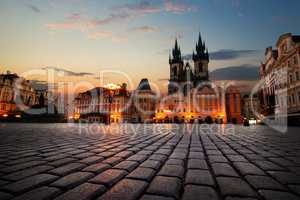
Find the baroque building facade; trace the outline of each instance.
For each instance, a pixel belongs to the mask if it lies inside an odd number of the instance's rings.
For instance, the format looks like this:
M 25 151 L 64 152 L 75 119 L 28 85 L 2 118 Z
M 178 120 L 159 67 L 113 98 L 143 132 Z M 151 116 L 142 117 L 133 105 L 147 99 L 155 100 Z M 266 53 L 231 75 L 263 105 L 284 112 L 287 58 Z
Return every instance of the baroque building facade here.
M 127 105 L 129 101 L 130 97 L 125 84 L 121 86 L 116 86 L 108 88 L 109 87 L 97 87 L 87 91 L 78 94 L 74 101 L 75 109 L 75 113 L 74 118 L 79 119 L 86 120 L 90 122 L 127 122 L 129 119 L 131 113 Z
M 29 81 L 13 73 L 8 72 L 5 74 L 0 74 L 0 116 L 4 116 L 7 117 L 8 115 L 12 115 L 18 112 L 20 112 L 31 107 L 32 106 L 38 104 L 39 99 L 39 95 L 31 85 Z
M 249 120 L 250 119 L 258 119 L 258 118 L 255 114 L 255 112 L 260 113 L 261 113 L 261 110 L 260 101 L 257 95 L 256 94 L 252 96 L 252 97 L 248 95 L 244 95 L 242 99 L 242 113 L 243 117 L 244 117 Z
M 151 89 L 150 85 L 147 79 L 142 79 L 137 89 L 131 92 L 127 90 L 126 84 L 118 85 L 110 84 L 114 87 L 97 87 L 87 91 L 78 94 L 74 101 L 75 108 L 75 112 L 73 117 L 76 119 L 86 120 L 90 122 L 111 123 L 121 123 L 132 122 L 141 123 L 152 122 L 154 117 L 155 109 L 155 98 L 154 93 Z
M 267 47 L 265 54 L 265 60 L 260 67 L 260 78 L 263 82 L 262 88 L 260 94 L 260 98 L 262 106 L 262 113 L 266 116 L 277 116 L 288 117 L 289 122 L 295 124 L 300 122 L 300 73 L 300 35 L 292 35 L 291 33 L 287 33 L 280 36 L 276 44 L 276 49 L 272 49 L 272 47 Z

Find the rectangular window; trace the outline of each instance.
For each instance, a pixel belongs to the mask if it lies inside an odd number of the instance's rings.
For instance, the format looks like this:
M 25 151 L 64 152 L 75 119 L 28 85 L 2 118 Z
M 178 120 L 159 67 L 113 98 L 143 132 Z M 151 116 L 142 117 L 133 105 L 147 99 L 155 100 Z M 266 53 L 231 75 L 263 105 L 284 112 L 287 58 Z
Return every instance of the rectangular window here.
M 298 63 L 297 56 L 294 56 L 294 64 L 297 65 Z
M 297 70 L 295 73 L 295 78 L 298 82 L 299 78 L 299 72 Z
M 292 104 L 296 103 L 295 102 L 294 94 L 291 95 L 292 100 Z

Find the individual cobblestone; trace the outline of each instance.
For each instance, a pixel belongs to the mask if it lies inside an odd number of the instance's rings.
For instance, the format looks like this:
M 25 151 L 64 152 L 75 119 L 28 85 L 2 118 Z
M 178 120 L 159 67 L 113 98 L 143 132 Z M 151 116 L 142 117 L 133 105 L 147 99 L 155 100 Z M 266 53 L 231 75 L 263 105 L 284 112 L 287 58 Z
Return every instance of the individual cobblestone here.
M 172 197 L 178 199 L 179 197 L 181 185 L 180 179 L 174 177 L 170 177 L 156 176 L 153 181 L 149 187 L 147 191 L 147 193 L 153 194 L 156 195 L 160 195 L 168 197 Z
M 124 179 L 118 183 L 102 196 L 101 196 L 96 200 L 121 200 L 119 199 L 125 200 L 129 200 L 136 199 L 141 196 L 145 188 L 147 187 L 148 183 L 144 181 L 136 180 Z
M 203 185 L 214 186 L 215 186 L 215 183 L 213 177 L 209 171 L 208 170 L 204 170 L 190 169 L 192 170 L 188 170 L 185 179 L 185 184 Z
M 199 199 L 204 200 L 219 200 L 217 192 L 212 188 L 208 187 L 200 186 L 191 185 L 187 185 L 184 189 L 183 200 L 195 200 Z
M 100 196 L 102 194 L 106 191 L 106 188 L 102 185 L 98 185 L 89 183 L 85 183 L 57 197 L 55 200 L 70 200 L 81 199 L 88 200 L 86 199 L 91 199 L 94 197 Z
M 12 200 L 23 200 L 27 199 L 34 200 L 48 199 L 52 199 L 61 193 L 61 191 L 59 189 L 51 187 L 47 187 L 45 186 L 43 187 L 37 188 L 30 191 L 15 198 Z
M 59 179 L 50 185 L 51 186 L 60 188 L 69 189 L 76 186 L 77 185 L 84 182 L 93 177 L 93 174 L 86 172 L 76 172 L 72 174 L 70 174 Z

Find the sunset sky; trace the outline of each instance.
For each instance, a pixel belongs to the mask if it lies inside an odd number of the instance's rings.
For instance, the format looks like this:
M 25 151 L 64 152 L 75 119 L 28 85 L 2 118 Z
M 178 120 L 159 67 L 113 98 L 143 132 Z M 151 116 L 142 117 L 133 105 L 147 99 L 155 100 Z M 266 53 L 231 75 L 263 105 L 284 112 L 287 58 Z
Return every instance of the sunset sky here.
M 300 34 L 299 13 L 300 4 L 299 0 L 189 0 L 144 0 L 140 1 L 130 0 L 126 1 L 116 0 L 0 0 L 0 24 L 1 28 L 0 43 L 0 73 L 9 70 L 20 74 L 32 69 L 46 69 L 50 67 L 58 71 L 64 69 L 68 80 L 97 80 L 96 75 L 100 70 L 118 70 L 129 75 L 137 85 L 141 78 L 146 77 L 157 84 L 169 78 L 168 54 L 174 45 L 174 39 L 178 38 L 183 54 L 187 55 L 191 54 L 195 46 L 200 31 L 211 53 L 210 71 L 222 68 L 229 70 L 235 67 L 234 72 L 241 76 L 224 73 L 224 77 L 218 77 L 218 79 L 230 79 L 253 80 L 260 62 L 263 58 L 265 48 L 274 44 L 281 34 L 288 32 L 295 34 Z M 118 83 L 121 79 L 114 76 L 108 76 L 106 81 Z

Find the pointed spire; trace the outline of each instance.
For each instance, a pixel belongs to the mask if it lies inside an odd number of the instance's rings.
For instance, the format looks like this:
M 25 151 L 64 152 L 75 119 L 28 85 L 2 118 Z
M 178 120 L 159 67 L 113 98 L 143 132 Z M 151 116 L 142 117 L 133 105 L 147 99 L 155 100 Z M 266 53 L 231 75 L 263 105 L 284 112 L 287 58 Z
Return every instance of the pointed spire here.
M 193 53 L 193 58 L 194 62 L 196 60 L 200 60 L 204 59 L 208 60 L 208 52 L 205 41 L 203 40 L 200 32 L 199 33 L 198 43 L 197 41 L 196 45 L 196 51 L 194 55 Z
M 207 47 L 206 49 L 206 58 L 208 62 L 209 60 L 209 52 Z
M 175 40 L 175 50 L 178 50 L 179 48 L 177 38 Z
M 202 41 L 201 32 L 199 32 L 198 43 L 196 44 L 201 45 L 202 45 Z
M 179 48 L 177 37 L 175 40 L 175 45 L 173 49 L 172 50 L 172 58 L 170 59 L 170 63 L 173 62 L 179 62 L 183 61 L 181 59 L 181 53 L 180 46 Z

